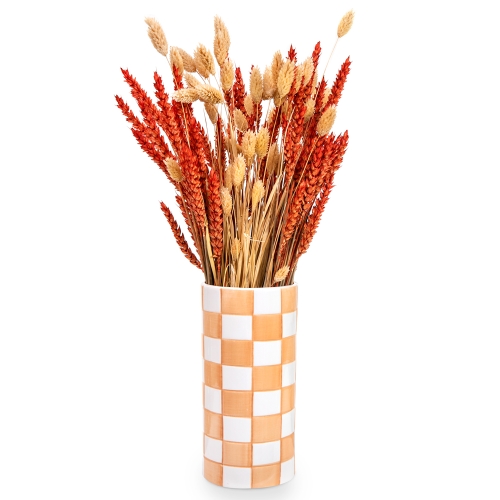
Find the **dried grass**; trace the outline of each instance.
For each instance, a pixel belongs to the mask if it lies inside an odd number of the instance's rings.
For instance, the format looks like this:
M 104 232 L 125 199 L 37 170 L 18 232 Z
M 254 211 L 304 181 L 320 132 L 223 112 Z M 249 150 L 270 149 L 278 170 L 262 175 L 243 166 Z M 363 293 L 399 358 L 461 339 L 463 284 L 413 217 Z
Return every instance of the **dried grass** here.
M 255 155 L 256 143 L 256 136 L 254 132 L 249 129 L 243 136 L 241 143 L 242 153 L 245 159 L 246 163 L 250 166 L 253 160 L 253 156 Z
M 280 153 L 277 144 L 273 143 L 270 147 L 267 157 L 266 165 L 266 169 L 269 175 L 273 174 L 276 170 L 278 166 L 280 158 Z
M 304 115 L 304 120 L 307 121 L 313 116 L 314 111 L 315 103 L 314 99 L 310 98 L 306 101 L 306 109 Z
M 168 53 L 168 45 L 165 34 L 161 26 L 157 20 L 153 18 L 146 18 L 145 21 L 148 26 L 148 35 L 155 49 L 162 55 L 166 57 Z
M 222 65 L 220 71 L 220 78 L 221 86 L 224 92 L 228 92 L 232 88 L 235 78 L 235 71 L 233 63 L 227 58 Z
M 277 84 L 279 74 L 284 62 L 282 57 L 281 52 L 277 51 L 274 55 L 271 67 L 271 72 L 275 88 Z
M 202 44 L 199 44 L 195 51 L 194 56 L 194 60 L 197 72 L 204 78 L 208 78 L 210 74 L 215 76 L 215 65 L 213 57 L 209 50 Z
M 284 280 L 285 280 L 288 275 L 290 270 L 289 266 L 285 266 L 281 268 L 276 272 L 276 273 L 273 280 L 274 283 L 278 283 Z
M 216 108 L 213 104 L 206 102 L 204 104 L 205 110 L 212 124 L 216 124 L 218 119 L 218 112 Z
M 303 83 L 304 86 L 308 85 L 314 72 L 314 65 L 313 61 L 311 57 L 307 57 L 302 65 L 304 78 Z
M 215 35 L 214 40 L 214 53 L 219 66 L 222 66 L 228 55 L 230 44 L 230 37 L 227 28 L 223 22 L 220 17 L 216 16 L 214 20 Z
M 268 150 L 270 137 L 268 129 L 266 127 L 262 127 L 256 135 L 255 152 L 258 158 L 262 158 L 266 155 Z
M 204 84 L 199 87 L 195 89 L 198 94 L 200 100 L 205 103 L 214 104 L 219 104 L 224 102 L 224 97 L 221 91 L 207 84 Z
M 283 63 L 283 64 L 279 72 L 277 80 L 277 88 L 278 94 L 280 98 L 284 98 L 288 94 L 290 90 L 295 77 L 295 72 L 294 74 L 295 66 L 295 62 L 288 60 Z
M 251 72 L 250 79 L 250 94 L 252 99 L 255 104 L 259 104 L 262 100 L 263 92 L 263 81 L 261 73 L 258 67 L 254 67 Z
M 196 89 L 201 88 L 203 84 L 192 74 L 190 73 L 184 73 L 184 79 L 188 87 Z
M 332 127 L 336 117 L 336 107 L 333 106 L 326 109 L 319 120 L 317 126 L 317 133 L 320 137 L 325 135 L 329 133 Z
M 245 97 L 244 102 L 244 106 L 247 116 L 252 116 L 254 113 L 254 102 L 250 94 L 249 94 Z
M 277 89 L 276 84 L 276 80 L 274 79 L 272 70 L 270 67 L 266 67 L 263 78 L 263 93 L 262 98 L 265 100 L 271 99 L 274 95 Z
M 172 66 L 176 66 L 180 74 L 182 74 L 184 70 L 184 64 L 183 60 L 179 51 L 176 47 L 171 47 L 170 50 L 170 62 Z
M 177 91 L 173 94 L 173 100 L 182 103 L 192 103 L 199 100 L 199 94 L 198 89 L 190 88 L 185 89 L 181 89 Z
M 232 198 L 229 189 L 231 188 L 223 187 L 221 189 L 221 194 L 222 206 L 224 215 L 229 216 L 227 217 L 231 216 L 232 206 Z
M 232 243 L 231 248 L 231 255 L 234 261 L 235 259 L 235 262 L 238 258 L 241 252 L 241 241 L 240 243 L 239 239 L 235 238 Z
M 174 159 L 170 158 L 165 158 L 164 162 L 169 173 L 172 178 L 175 182 L 182 182 L 184 179 L 181 169 L 178 163 Z
M 340 38 L 346 35 L 350 30 L 353 24 L 354 18 L 354 13 L 351 9 L 351 11 L 347 12 L 342 18 L 338 26 L 337 33 L 338 38 Z
M 229 191 L 232 187 L 232 170 L 230 165 L 225 171 L 224 174 L 224 185 Z
M 237 188 L 241 187 L 242 184 L 245 177 L 246 167 L 244 155 L 238 154 L 231 167 L 232 177 L 232 185 Z
M 237 129 L 242 132 L 246 132 L 248 129 L 248 122 L 246 118 L 243 113 L 239 109 L 235 109 L 234 112 L 234 123 Z
M 189 72 L 191 73 L 196 71 L 196 65 L 194 60 L 192 56 L 182 49 L 178 47 L 176 47 L 183 61 L 184 71 Z
M 264 196 L 265 192 L 265 188 L 262 180 L 257 180 L 254 184 L 252 190 L 252 212 L 254 212 L 258 204 L 262 199 Z
M 169 98 L 160 76 L 155 73 L 155 103 L 125 69 L 123 73 L 142 114 L 142 119 L 138 118 L 121 98 L 116 97 L 118 106 L 132 127 L 132 132 L 141 147 L 175 186 L 175 197 L 198 257 L 184 237 L 170 210 L 162 203 L 161 208 L 183 253 L 191 263 L 203 271 L 206 283 L 223 286 L 248 287 L 286 286 L 293 283 L 299 257 L 307 251 L 315 234 L 333 186 L 334 176 L 341 164 L 347 147 L 348 134 L 334 135 L 331 131 L 335 121 L 337 107 L 350 67 L 349 57 L 343 64 L 333 85 L 329 87 L 317 70 L 321 47 L 317 44 L 311 56 L 298 63 L 297 52 L 291 46 L 285 60 L 279 51 L 274 53 L 271 63 L 262 74 L 257 66 L 252 67 L 247 89 L 240 71 L 229 58 L 230 35 L 221 18 L 215 17 L 213 54 L 202 44 L 198 44 L 193 57 L 179 47 L 170 47 L 169 59 L 174 81 L 174 90 Z M 148 34 L 156 50 L 166 57 L 169 50 L 165 35 L 156 19 L 147 18 Z M 338 26 L 338 38 L 344 37 L 351 28 L 354 15 L 352 11 L 344 16 Z M 204 130 L 195 113 L 197 101 L 202 101 L 208 119 L 203 122 L 213 130 Z M 215 78 L 216 62 L 220 69 L 219 78 Z M 263 110 L 264 101 L 272 100 L 267 107 Z

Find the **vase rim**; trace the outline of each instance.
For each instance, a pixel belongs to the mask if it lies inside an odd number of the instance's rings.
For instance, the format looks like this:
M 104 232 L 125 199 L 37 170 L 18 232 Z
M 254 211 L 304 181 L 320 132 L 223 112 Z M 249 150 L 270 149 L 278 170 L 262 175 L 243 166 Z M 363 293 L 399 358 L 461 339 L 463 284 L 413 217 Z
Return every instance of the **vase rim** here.
M 206 287 L 210 287 L 222 289 L 244 290 L 258 290 L 275 288 L 280 289 L 284 289 L 298 286 L 297 282 L 291 285 L 282 286 L 278 287 L 230 287 L 214 285 L 207 284 L 203 281 L 202 286 Z

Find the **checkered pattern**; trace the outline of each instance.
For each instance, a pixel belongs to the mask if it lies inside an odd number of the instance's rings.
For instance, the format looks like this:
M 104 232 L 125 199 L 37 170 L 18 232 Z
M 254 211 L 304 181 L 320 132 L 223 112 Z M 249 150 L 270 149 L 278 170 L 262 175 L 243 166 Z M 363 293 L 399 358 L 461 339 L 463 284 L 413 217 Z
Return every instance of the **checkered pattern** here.
M 204 475 L 207 480 L 221 486 L 236 488 L 258 488 L 278 485 L 292 479 L 295 471 L 294 455 L 295 407 L 295 348 L 297 313 L 297 286 L 248 289 L 202 285 L 203 318 L 204 399 Z

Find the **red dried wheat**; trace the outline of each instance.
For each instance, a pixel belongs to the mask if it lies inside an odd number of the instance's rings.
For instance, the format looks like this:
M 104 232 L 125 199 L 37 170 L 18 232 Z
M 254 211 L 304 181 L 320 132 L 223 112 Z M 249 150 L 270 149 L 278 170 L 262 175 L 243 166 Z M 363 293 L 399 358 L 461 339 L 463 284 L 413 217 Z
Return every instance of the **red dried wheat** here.
M 180 227 L 173 216 L 171 212 L 166 205 L 162 202 L 160 202 L 162 212 L 163 212 L 170 226 L 176 240 L 182 252 L 191 263 L 201 270 L 202 268 L 199 260 L 191 250 L 181 231 Z
M 218 259 L 222 255 L 223 239 L 223 219 L 222 206 L 220 194 L 220 182 L 218 174 L 214 169 L 209 173 L 208 180 L 208 217 L 210 240 L 214 259 Z

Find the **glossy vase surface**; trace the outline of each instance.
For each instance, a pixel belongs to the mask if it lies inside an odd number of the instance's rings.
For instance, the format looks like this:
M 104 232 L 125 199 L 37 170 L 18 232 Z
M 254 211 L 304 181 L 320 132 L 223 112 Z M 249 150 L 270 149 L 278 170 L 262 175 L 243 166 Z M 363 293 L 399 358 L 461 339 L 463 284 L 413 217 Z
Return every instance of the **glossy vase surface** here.
M 233 488 L 259 488 L 275 486 L 291 480 L 295 473 L 295 394 L 297 307 L 297 285 L 267 288 L 234 288 L 202 285 L 204 378 L 203 382 L 204 404 L 204 477 L 216 485 Z

